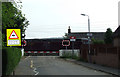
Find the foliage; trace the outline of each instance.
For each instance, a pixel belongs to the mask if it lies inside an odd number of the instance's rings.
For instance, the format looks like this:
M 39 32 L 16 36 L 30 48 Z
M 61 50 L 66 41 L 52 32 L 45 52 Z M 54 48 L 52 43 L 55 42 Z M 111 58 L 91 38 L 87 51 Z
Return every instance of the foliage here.
M 71 53 L 63 53 L 61 57 L 62 58 L 71 58 L 71 56 L 72 58 Z
M 93 39 L 91 39 L 93 44 L 104 44 L 104 40 L 100 40 L 92 38 Z
M 74 55 L 70 58 L 72 59 L 79 60 L 79 57 L 75 55 Z
M 69 38 L 68 37 L 68 33 L 64 33 L 66 34 L 62 37 L 65 39 Z
M 0 30 L 0 48 L 2 45 L 2 36 L 1 38 L 2 34 Z
M 1 34 L 2 38 L 2 47 L 3 45 L 2 52 L 2 62 L 3 60 L 2 65 L 3 68 L 2 69 L 3 75 L 10 75 L 13 70 L 14 70 L 16 66 L 19 62 L 21 57 L 21 49 L 17 48 L 9 47 L 5 47 L 6 45 L 6 29 L 9 28 L 17 28 L 21 29 L 22 33 L 25 33 L 25 31 L 28 25 L 29 25 L 29 21 L 27 21 L 27 18 L 26 20 L 25 15 L 23 15 L 20 9 L 18 9 L 17 5 L 13 0 L 13 4 L 12 2 L 2 2 L 2 33 L 1 31 L 2 35 Z M 0 12 L 1 14 L 1 9 Z M 0 26 L 1 28 L 1 24 Z
M 74 54 L 73 56 L 71 53 L 66 53 L 64 52 L 62 56 L 59 57 L 64 58 L 69 58 L 79 60 L 79 57 Z
M 6 47 L 2 48 L 2 71 L 3 75 L 10 75 L 15 68 L 18 64 L 20 60 L 21 56 L 21 49 L 17 48 L 9 47 Z
M 61 56 L 60 57 L 60 58 L 69 59 L 74 59 L 78 61 L 88 62 L 86 61 L 88 60 L 86 60 L 81 57 L 79 57 L 75 55 L 72 56 L 70 53 L 65 53 Z
M 112 30 L 109 28 L 108 28 L 105 34 L 104 40 L 106 44 L 111 44 L 113 40 L 112 34 L 113 34 Z
M 17 28 L 21 28 L 23 30 L 25 27 L 26 29 L 29 24 L 27 20 L 22 14 L 21 10 L 17 9 L 17 7 L 16 7 L 10 2 L 3 2 L 2 5 L 2 29 L 4 34 L 5 29 L 9 27 Z
M 83 57 L 79 57 L 78 60 L 78 61 L 87 62 L 89 62 L 87 60 L 82 58 Z
M 25 15 L 22 14 L 21 10 L 17 8 L 16 4 L 11 2 L 2 2 L 2 31 L 3 37 L 2 41 L 5 42 L 6 41 L 5 36 L 7 27 L 8 28 L 20 28 L 22 31 L 24 33 L 26 29 L 29 24 L 29 20 L 28 22 L 27 19 L 26 20 Z M 4 44 L 6 43 L 2 43 Z M 4 46 L 6 45 L 2 45 Z

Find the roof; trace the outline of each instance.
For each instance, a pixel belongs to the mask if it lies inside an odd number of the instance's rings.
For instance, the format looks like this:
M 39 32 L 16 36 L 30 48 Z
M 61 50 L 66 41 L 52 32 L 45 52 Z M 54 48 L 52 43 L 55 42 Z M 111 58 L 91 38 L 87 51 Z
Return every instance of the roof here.
M 73 32 L 68 34 L 68 38 L 71 36 L 75 36 L 77 38 L 87 38 L 87 34 L 88 32 Z M 105 32 L 89 32 L 91 33 L 92 33 L 92 38 L 99 39 L 100 40 L 104 40 L 104 36 Z
M 120 25 L 115 31 L 113 35 L 113 37 L 120 37 Z
M 83 34 L 81 33 L 85 34 L 83 33 L 89 33 L 87 32 L 71 32 L 71 34 Z M 104 32 L 89 32 L 91 33 L 106 33 Z

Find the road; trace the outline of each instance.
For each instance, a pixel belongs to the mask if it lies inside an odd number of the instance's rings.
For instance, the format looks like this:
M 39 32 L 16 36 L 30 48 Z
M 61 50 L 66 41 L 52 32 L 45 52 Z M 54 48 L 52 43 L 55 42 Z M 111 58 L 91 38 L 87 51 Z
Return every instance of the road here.
M 35 74 L 36 75 L 109 75 L 109 74 L 102 72 L 91 69 L 80 65 L 78 65 L 74 63 L 67 61 L 64 60 L 54 56 L 32 56 L 28 58 L 30 59 L 28 60 L 32 60 L 33 62 L 33 67 L 34 65 L 33 70 L 33 71 Z

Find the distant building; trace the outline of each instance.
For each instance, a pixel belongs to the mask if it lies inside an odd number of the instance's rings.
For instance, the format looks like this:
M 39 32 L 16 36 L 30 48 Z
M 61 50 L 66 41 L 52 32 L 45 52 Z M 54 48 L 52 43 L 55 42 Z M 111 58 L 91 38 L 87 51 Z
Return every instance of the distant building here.
M 87 39 L 88 38 L 87 34 L 88 32 L 71 32 L 70 25 L 68 29 L 68 33 L 67 37 L 70 38 L 71 36 L 75 36 L 77 40 L 78 39 Z M 91 38 L 97 39 L 100 40 L 104 40 L 104 38 L 105 32 L 89 32 L 92 34 Z
M 113 38 L 113 43 L 115 47 L 120 47 L 120 25 L 115 31 L 113 35 L 114 39 Z

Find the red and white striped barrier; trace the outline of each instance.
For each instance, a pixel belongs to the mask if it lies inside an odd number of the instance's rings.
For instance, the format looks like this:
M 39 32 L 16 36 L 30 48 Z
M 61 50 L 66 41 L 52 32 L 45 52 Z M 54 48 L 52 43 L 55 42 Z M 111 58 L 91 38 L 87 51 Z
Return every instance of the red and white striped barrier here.
M 25 51 L 25 53 L 59 53 L 59 51 Z

